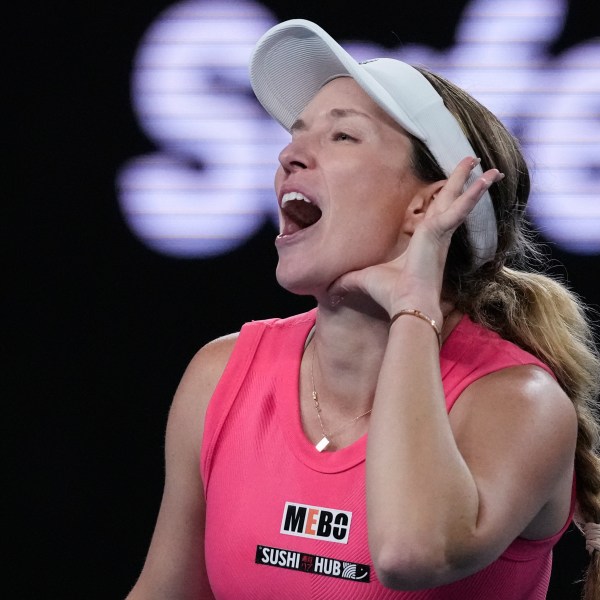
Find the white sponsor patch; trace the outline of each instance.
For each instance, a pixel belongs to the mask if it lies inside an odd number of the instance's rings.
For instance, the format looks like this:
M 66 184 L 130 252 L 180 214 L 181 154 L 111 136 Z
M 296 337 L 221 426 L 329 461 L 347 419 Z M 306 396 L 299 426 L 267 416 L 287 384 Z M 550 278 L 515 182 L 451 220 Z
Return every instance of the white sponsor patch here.
M 283 534 L 322 540 L 346 544 L 349 536 L 352 513 L 347 511 L 295 503 L 286 502 L 283 513 L 280 532 Z

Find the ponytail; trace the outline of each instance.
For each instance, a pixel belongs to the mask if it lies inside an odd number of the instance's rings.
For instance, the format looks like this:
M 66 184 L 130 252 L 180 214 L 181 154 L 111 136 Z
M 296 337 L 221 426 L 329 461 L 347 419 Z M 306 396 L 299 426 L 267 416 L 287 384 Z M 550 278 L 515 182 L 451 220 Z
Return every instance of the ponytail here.
M 462 89 L 440 76 L 418 68 L 442 97 L 446 106 L 458 120 L 481 163 L 483 169 L 498 168 L 506 177 L 490 189 L 496 215 L 498 235 L 498 247 L 494 260 L 476 269 L 464 224 L 454 233 L 445 269 L 444 294 L 457 308 L 478 322 L 535 355 L 552 369 L 559 383 L 574 404 L 578 421 L 578 434 L 575 459 L 577 494 L 576 523 L 600 523 L 600 428 L 597 404 L 600 390 L 600 357 L 594 342 L 588 310 L 574 293 L 557 281 L 543 274 L 531 272 L 528 264 L 540 264 L 542 256 L 526 227 L 525 212 L 530 189 L 529 171 L 518 141 L 493 114 Z M 413 137 L 412 165 L 415 174 L 424 181 L 438 181 L 446 177 L 424 143 Z M 600 600 L 600 550 L 594 550 L 585 580 L 584 600 Z

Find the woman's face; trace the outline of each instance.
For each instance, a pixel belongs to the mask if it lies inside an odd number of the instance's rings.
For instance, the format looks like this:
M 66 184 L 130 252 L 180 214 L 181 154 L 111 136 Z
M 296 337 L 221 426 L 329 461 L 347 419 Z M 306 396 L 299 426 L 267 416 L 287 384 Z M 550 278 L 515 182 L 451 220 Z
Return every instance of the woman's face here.
M 415 177 L 410 167 L 411 145 L 408 135 L 350 78 L 342 76 L 325 85 L 307 106 L 292 129 L 292 139 L 279 156 L 280 165 L 276 173 L 275 184 L 280 210 L 280 234 L 275 241 L 279 256 L 277 276 L 280 285 L 295 293 L 319 296 L 325 293 L 332 282 L 344 273 L 391 260 L 405 250 L 409 237 L 406 214 L 409 203 L 428 186 Z

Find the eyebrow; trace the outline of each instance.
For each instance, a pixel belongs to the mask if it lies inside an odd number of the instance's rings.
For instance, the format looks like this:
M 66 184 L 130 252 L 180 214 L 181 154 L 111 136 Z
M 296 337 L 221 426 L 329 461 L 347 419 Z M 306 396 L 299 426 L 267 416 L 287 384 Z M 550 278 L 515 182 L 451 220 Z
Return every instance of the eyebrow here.
M 329 111 L 328 116 L 334 119 L 339 119 L 358 116 L 371 119 L 370 115 L 364 112 L 350 108 L 334 108 Z M 290 132 L 302 131 L 307 129 L 307 123 L 302 119 L 298 119 L 291 125 Z

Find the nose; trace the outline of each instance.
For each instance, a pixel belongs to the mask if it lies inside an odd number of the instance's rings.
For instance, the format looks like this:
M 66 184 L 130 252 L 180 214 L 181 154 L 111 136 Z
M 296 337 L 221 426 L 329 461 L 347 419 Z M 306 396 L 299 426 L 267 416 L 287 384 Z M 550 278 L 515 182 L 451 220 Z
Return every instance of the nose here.
M 307 141 L 305 136 L 299 136 L 293 138 L 289 144 L 283 148 L 278 157 L 279 162 L 286 173 L 288 173 L 309 168 L 314 160 L 308 147 Z

